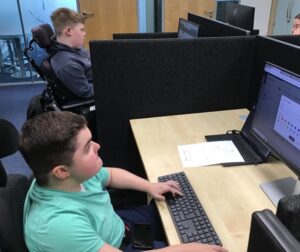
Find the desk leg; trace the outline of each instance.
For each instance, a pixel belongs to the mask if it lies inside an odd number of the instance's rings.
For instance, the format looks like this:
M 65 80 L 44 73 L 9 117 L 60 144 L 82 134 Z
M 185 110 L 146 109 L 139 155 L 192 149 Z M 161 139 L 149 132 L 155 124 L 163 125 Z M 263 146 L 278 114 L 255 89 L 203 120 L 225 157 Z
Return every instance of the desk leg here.
M 10 60 L 12 67 L 15 67 L 15 64 L 13 52 L 10 42 L 9 38 L 8 40 L 7 38 L 7 44 L 8 52 Z
M 0 48 L 0 70 L 3 71 L 4 67 L 4 60 L 2 52 L 2 48 Z
M 5 41 L 7 48 L 9 60 L 9 63 L 5 62 L 5 59 L 3 55 L 2 50 L 1 53 L 2 57 L 1 58 L 1 70 L 2 72 L 11 74 L 15 72 L 16 67 L 15 62 L 13 51 L 10 39 L 6 39 L 3 41 Z
M 26 71 L 26 70 L 23 57 L 23 51 L 22 53 L 20 38 L 14 38 L 14 42 L 16 54 L 18 64 L 20 68 L 20 70 L 15 72 L 15 73 L 11 75 L 12 77 L 19 78 L 23 78 L 30 77 L 30 71 Z

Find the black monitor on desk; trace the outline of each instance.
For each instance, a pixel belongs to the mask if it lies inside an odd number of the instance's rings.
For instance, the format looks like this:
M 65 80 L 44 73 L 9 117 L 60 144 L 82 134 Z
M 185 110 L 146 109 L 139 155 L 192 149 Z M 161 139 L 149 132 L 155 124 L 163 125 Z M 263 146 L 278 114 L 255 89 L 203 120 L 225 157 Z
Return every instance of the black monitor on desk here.
M 222 3 L 218 3 L 217 14 L 216 19 L 225 23 L 228 23 L 234 26 L 235 26 L 248 30 L 252 31 L 253 30 L 254 20 L 255 8 L 250 6 L 242 5 L 237 3 L 229 2 L 220 2 Z
M 266 63 L 257 102 L 256 109 L 251 128 L 251 132 L 264 144 L 300 178 L 300 75 L 294 73 L 270 63 Z M 297 181 L 291 177 L 283 179 L 264 183 L 260 185 L 275 205 L 277 205 L 279 199 L 290 194 L 300 193 L 299 180 Z
M 196 38 L 200 36 L 200 25 L 195 23 L 188 20 L 182 19 L 184 18 L 179 18 L 178 31 L 178 38 Z

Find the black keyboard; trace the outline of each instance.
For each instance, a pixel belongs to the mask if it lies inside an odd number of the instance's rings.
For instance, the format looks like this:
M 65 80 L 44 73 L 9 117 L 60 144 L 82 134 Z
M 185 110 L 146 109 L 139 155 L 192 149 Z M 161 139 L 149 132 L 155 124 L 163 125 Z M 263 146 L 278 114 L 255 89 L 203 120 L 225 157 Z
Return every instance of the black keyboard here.
M 166 202 L 176 227 L 178 235 L 183 243 L 195 242 L 199 242 L 209 244 L 222 245 L 222 244 L 201 204 L 187 178 L 184 172 L 180 172 L 159 177 L 158 179 L 160 182 L 164 182 L 170 180 L 176 181 L 180 184 L 182 192 L 184 193 L 184 196 L 166 197 Z

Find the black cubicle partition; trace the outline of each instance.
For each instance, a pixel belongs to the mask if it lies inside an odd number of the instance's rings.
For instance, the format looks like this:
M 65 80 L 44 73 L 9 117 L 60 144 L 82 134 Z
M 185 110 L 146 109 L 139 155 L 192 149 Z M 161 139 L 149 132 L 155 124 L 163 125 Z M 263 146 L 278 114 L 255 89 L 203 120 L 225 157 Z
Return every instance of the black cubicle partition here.
M 247 107 L 251 81 L 255 42 L 255 37 L 244 36 L 240 37 L 185 39 L 180 40 L 174 39 L 92 41 L 90 45 L 95 94 L 98 135 L 98 141 L 102 146 L 100 153 L 105 165 L 114 166 L 120 166 L 137 174 L 144 175 L 144 171 L 130 127 L 129 120 L 135 118 L 169 115 Z
M 290 35 L 275 35 L 270 37 L 272 38 L 283 41 L 289 43 L 294 44 L 300 46 L 300 36 Z
M 190 39 L 163 39 L 129 40 L 91 41 L 90 46 L 95 93 L 98 136 L 98 141 L 102 146 L 100 153 L 106 166 L 120 166 L 139 175 L 145 176 L 140 157 L 129 124 L 129 119 L 208 111 L 250 107 L 256 99 L 262 75 L 265 61 L 268 61 L 300 74 L 300 47 L 270 37 L 238 36 L 236 37 L 223 37 Z
M 300 47 L 294 44 L 297 40 L 289 36 L 279 36 L 282 38 L 284 37 L 285 41 L 276 39 L 273 37 L 256 36 L 256 51 L 254 59 L 254 69 L 252 81 L 253 85 L 251 89 L 251 93 L 249 97 L 250 103 L 255 102 L 258 94 L 259 90 L 260 83 L 263 72 L 265 62 L 268 61 L 291 71 L 300 74 L 300 66 L 299 62 L 300 56 Z M 288 41 L 289 43 L 285 42 Z
M 234 36 L 243 36 L 252 34 L 257 35 L 259 31 L 257 30 L 251 32 L 247 30 L 227 24 L 223 23 L 223 22 L 197 15 L 192 13 L 188 13 L 188 20 L 200 25 L 201 25 L 199 35 L 201 37 L 211 37 Z M 173 38 L 177 38 L 177 32 L 162 32 L 158 33 L 117 33 L 113 34 L 113 39 L 150 39 Z
M 159 33 L 115 33 L 114 32 L 113 37 L 114 41 L 116 39 L 153 39 L 170 38 L 177 38 L 178 33 L 176 32 L 161 32 Z
M 210 37 L 229 36 L 239 36 L 250 35 L 250 31 L 224 23 L 223 22 L 197 15 L 192 13 L 188 13 L 188 20 L 200 25 L 201 25 L 201 36 L 204 37 Z

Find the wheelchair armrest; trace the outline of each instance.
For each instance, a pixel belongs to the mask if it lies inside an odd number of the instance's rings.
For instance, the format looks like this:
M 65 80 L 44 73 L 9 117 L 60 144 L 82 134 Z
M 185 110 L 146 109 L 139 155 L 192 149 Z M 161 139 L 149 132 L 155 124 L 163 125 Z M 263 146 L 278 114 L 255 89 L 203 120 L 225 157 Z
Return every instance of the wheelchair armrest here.
M 68 110 L 83 106 L 90 106 L 92 111 L 93 110 L 94 110 L 95 104 L 94 106 L 95 102 L 94 98 L 88 98 L 90 99 L 79 100 L 70 102 L 60 106 L 61 110 Z

